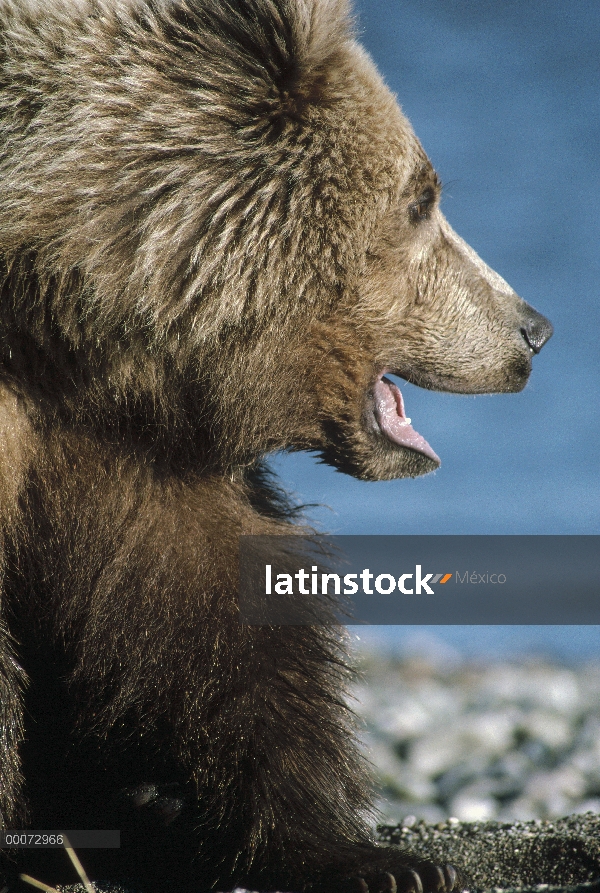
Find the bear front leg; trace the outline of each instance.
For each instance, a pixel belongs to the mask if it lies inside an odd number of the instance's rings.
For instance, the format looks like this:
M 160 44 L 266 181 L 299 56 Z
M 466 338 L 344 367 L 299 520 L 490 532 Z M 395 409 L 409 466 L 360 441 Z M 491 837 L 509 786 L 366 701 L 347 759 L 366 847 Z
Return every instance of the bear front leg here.
M 204 716 L 197 721 L 205 736 L 206 748 L 195 769 L 196 792 L 182 785 L 145 783 L 126 791 L 130 813 L 122 844 L 123 855 L 138 866 L 132 874 L 154 890 L 176 877 L 179 890 L 240 887 L 261 890 L 281 889 L 323 893 L 437 893 L 457 888 L 457 875 L 453 866 L 436 866 L 399 849 L 374 844 L 362 816 L 368 808 L 368 783 L 351 735 L 351 719 L 340 692 L 346 675 L 338 633 L 322 628 L 231 628 L 236 638 L 228 640 L 221 626 L 218 664 L 224 655 L 238 652 L 237 666 L 224 667 L 209 680 L 216 700 L 199 705 Z
M 43 785 L 32 820 L 45 827 L 120 828 L 121 849 L 86 852 L 86 870 L 94 879 L 131 882 L 147 893 L 173 889 L 188 893 L 244 887 L 257 890 L 392 892 L 436 893 L 452 886 L 452 873 L 372 841 L 367 819 L 370 801 L 368 774 L 353 738 L 353 720 L 343 694 L 349 678 L 343 637 L 334 626 L 248 626 L 240 623 L 237 593 L 237 549 L 241 532 L 290 533 L 289 525 L 257 516 L 244 495 L 244 488 L 225 480 L 182 483 L 121 459 L 113 468 L 104 450 L 98 457 L 90 445 L 71 456 L 64 439 L 55 454 L 57 487 L 38 482 L 30 521 L 32 554 L 21 560 L 47 620 L 32 650 L 46 659 L 28 669 L 40 703 L 63 704 L 61 722 L 40 710 L 36 722 L 42 747 L 31 758 L 44 760 L 49 739 L 62 758 L 36 768 Z M 55 676 L 49 679 L 48 654 L 54 655 Z M 61 699 L 43 696 L 56 688 Z

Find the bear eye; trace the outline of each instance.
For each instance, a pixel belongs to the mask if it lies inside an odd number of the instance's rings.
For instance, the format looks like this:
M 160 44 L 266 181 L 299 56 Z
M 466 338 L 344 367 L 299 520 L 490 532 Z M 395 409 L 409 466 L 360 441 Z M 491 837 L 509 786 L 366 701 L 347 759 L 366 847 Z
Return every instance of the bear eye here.
M 428 189 L 413 203 L 409 207 L 409 211 L 411 219 L 415 223 L 429 218 L 434 199 L 434 195 L 433 190 Z

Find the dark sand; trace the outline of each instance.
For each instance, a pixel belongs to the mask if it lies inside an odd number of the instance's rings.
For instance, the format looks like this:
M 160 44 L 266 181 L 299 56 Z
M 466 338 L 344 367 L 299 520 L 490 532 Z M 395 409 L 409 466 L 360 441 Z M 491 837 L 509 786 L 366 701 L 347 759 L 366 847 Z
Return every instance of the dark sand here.
M 549 821 L 506 823 L 491 822 L 469 823 L 451 821 L 434 825 L 418 822 L 409 828 L 385 826 L 380 829 L 381 839 L 407 848 L 440 862 L 450 862 L 459 867 L 467 879 L 468 890 L 475 891 L 511 890 L 523 893 L 534 890 L 545 893 L 600 893 L 600 816 L 591 813 Z M 113 893 L 135 893 L 113 885 L 98 883 L 97 890 Z M 62 888 L 69 893 L 86 893 L 81 885 Z

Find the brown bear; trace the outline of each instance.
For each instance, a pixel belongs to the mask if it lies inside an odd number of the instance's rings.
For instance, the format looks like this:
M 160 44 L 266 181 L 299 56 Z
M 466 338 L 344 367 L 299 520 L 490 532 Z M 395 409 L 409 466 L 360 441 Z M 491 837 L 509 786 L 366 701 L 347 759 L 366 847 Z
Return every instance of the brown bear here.
M 338 469 L 369 481 L 418 475 L 438 467 L 437 455 L 406 418 L 402 396 L 386 372 L 422 386 L 465 393 L 519 391 L 529 378 L 531 359 L 551 334 L 550 324 L 523 301 L 453 232 L 439 210 L 440 183 L 422 148 L 365 51 L 355 41 L 346 0 L 2 0 L 0 7 L 0 288 L 0 488 L 3 588 L 0 603 L 0 827 L 121 829 L 121 848 L 82 854 L 93 876 L 133 881 L 146 890 L 200 891 L 241 886 L 264 890 L 451 890 L 457 873 L 374 843 L 369 828 L 370 789 L 343 694 L 348 675 L 343 638 L 334 627 L 250 627 L 237 621 L 237 555 L 240 534 L 282 534 L 293 529 L 294 511 L 262 463 L 269 450 L 314 450 Z M 50 853 L 44 866 L 46 883 L 61 881 Z

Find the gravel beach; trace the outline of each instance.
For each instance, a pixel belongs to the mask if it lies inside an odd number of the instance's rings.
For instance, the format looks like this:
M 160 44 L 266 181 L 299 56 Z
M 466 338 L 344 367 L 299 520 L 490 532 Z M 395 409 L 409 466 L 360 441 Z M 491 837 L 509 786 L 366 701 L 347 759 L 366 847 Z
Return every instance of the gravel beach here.
M 429 662 L 419 658 L 399 660 L 381 658 L 369 652 L 361 657 L 362 680 L 355 686 L 355 709 L 364 723 L 362 738 L 376 772 L 379 792 L 377 802 L 381 822 L 406 824 L 419 818 L 434 824 L 452 817 L 468 822 L 495 820 L 505 822 L 551 819 L 572 814 L 600 813 L 600 662 L 566 666 L 539 659 L 487 664 L 440 658 Z

